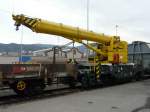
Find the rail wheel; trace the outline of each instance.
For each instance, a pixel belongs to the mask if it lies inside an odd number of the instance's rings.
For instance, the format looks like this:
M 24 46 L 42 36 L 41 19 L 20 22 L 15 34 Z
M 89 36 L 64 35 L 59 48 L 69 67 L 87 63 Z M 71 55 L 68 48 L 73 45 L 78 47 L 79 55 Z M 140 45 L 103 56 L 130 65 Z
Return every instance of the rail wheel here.
M 71 76 L 68 80 L 68 84 L 70 88 L 75 88 L 77 83 L 75 79 L 72 77 Z
M 84 74 L 81 79 L 82 88 L 85 89 L 91 89 L 96 86 L 97 82 L 95 78 L 94 74 L 86 73 L 88 74 Z
M 20 80 L 22 81 L 17 81 L 11 84 L 10 86 L 14 91 L 15 92 L 19 95 L 28 96 L 30 96 L 41 93 L 45 87 L 44 82 L 40 80 L 31 80 L 25 81 L 27 80 Z
M 44 80 L 36 80 L 38 81 L 31 82 L 31 86 L 30 86 L 32 90 L 33 94 L 37 94 L 42 93 L 46 86 L 45 87 Z
M 89 83 L 88 78 L 84 75 L 81 80 L 82 88 L 85 89 L 89 89 Z
M 89 78 L 89 84 L 90 88 L 96 87 L 97 83 L 96 79 L 94 75 L 95 74 L 91 74 Z
M 102 74 L 100 80 L 102 81 L 103 85 L 107 86 L 112 84 L 114 81 L 113 82 L 112 78 L 109 77 L 109 74 Z
M 17 90 L 22 91 L 26 89 L 26 83 L 23 81 L 19 81 L 16 86 L 17 86 Z
M 31 92 L 29 87 L 29 83 L 28 85 L 27 81 L 21 80 L 22 81 L 17 81 L 10 85 L 13 90 L 19 95 L 27 95 Z

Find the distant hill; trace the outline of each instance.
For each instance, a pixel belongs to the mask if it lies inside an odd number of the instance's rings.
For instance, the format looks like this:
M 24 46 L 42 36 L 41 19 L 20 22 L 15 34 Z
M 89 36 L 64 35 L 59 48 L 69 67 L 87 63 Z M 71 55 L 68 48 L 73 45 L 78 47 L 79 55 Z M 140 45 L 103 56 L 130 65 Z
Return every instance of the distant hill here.
M 14 43 L 6 44 L 0 43 L 0 53 L 4 53 L 15 52 L 20 52 L 21 49 L 21 45 L 19 44 Z M 56 45 L 42 44 L 22 44 L 22 50 L 26 52 L 39 50 L 44 49 L 51 48 Z M 79 46 L 76 47 L 80 50 L 78 51 L 85 52 L 86 52 L 86 47 L 83 45 Z
M 27 51 L 33 51 L 37 50 L 50 48 L 54 46 L 55 45 L 43 44 L 22 44 L 22 49 L 22 50 Z M 12 43 L 10 44 L 4 44 L 0 43 L 0 52 L 16 52 L 20 51 L 21 45 L 19 44 Z

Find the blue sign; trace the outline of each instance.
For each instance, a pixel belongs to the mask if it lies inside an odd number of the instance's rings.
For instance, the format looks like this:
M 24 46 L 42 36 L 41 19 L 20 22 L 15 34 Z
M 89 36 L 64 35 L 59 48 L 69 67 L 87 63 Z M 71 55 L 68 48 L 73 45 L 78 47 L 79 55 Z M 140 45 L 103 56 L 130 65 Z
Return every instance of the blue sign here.
M 23 57 L 19 57 L 19 62 L 27 62 L 31 61 L 31 57 L 29 56 L 21 56 Z

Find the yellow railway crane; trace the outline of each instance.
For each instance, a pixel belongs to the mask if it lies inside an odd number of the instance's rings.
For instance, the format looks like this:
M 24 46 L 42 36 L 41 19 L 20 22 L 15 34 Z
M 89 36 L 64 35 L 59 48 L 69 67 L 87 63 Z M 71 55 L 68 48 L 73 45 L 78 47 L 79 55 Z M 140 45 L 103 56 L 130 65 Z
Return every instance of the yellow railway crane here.
M 88 48 L 96 52 L 96 54 L 95 58 L 96 64 L 86 63 L 78 63 L 77 66 L 73 64 L 67 64 L 60 66 L 48 64 L 49 65 L 42 65 L 43 70 L 42 74 L 46 74 L 41 80 L 40 85 L 38 80 L 34 79 L 35 80 L 29 79 L 24 79 L 22 80 L 28 84 L 25 85 L 29 85 L 32 87 L 31 89 L 29 86 L 27 89 L 32 92 L 32 88 L 36 88 L 37 87 L 33 87 L 33 85 L 38 86 L 42 89 L 45 84 L 45 81 L 50 82 L 54 80 L 52 79 L 49 80 L 49 77 L 44 77 L 50 75 L 51 77 L 51 73 L 56 72 L 54 71 L 58 72 L 60 68 L 66 71 L 66 75 L 63 80 L 62 83 L 67 82 L 70 86 L 74 87 L 78 82 L 81 83 L 82 87 L 86 88 L 93 87 L 93 86 L 98 84 L 99 82 L 105 84 L 111 84 L 115 82 L 119 82 L 130 81 L 133 79 L 140 79 L 142 75 L 139 73 L 141 73 L 141 69 L 136 66 L 136 64 L 130 63 L 128 63 L 127 42 L 123 41 L 121 41 L 119 36 L 110 36 L 85 30 L 77 27 L 68 26 L 61 23 L 50 22 L 48 21 L 36 18 L 32 18 L 22 14 L 20 15 L 12 15 L 13 19 L 15 22 L 16 30 L 18 30 L 20 25 L 23 25 L 27 27 L 33 31 L 33 32 L 45 34 L 50 34 L 64 37 L 65 38 L 72 40 L 72 41 L 81 43 L 87 47 Z M 92 41 L 96 43 L 97 43 L 96 46 L 92 44 L 88 44 L 84 43 L 84 40 Z M 17 84 L 22 85 L 22 81 L 21 84 L 15 82 L 13 87 L 16 87 Z M 28 83 L 29 81 L 31 83 L 29 84 Z M 28 66 L 32 66 L 34 65 L 30 65 Z M 62 68 L 66 66 L 66 68 Z M 60 77 L 61 79 L 62 81 L 62 77 Z M 51 84 L 53 83 L 49 83 L 49 85 Z
M 20 15 L 12 15 L 13 19 L 15 22 L 16 30 L 18 30 L 20 25 L 23 25 L 29 28 L 34 32 L 39 33 L 48 34 L 60 36 L 83 44 L 88 48 L 95 51 L 97 55 L 96 57 L 98 58 L 101 63 L 113 63 L 117 64 L 121 63 L 126 64 L 128 59 L 127 54 L 127 42 L 123 41 L 121 41 L 119 36 L 110 36 L 85 30 L 77 27 L 74 27 L 62 24 L 63 23 L 57 23 L 44 20 L 36 18 L 32 18 L 22 14 Z M 97 47 L 95 47 L 90 44 L 86 44 L 82 41 L 85 40 L 96 42 L 98 44 Z

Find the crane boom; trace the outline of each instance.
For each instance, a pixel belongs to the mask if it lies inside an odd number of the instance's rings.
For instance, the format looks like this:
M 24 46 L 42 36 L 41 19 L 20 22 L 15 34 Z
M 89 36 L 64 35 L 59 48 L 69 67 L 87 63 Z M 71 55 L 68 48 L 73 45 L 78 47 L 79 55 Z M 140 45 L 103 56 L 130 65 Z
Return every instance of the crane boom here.
M 68 26 L 61 23 L 50 22 L 48 21 L 36 18 L 31 18 L 22 14 L 20 15 L 12 15 L 13 19 L 14 21 L 15 19 L 16 31 L 20 25 L 23 25 L 29 28 L 33 31 L 39 33 L 49 34 L 61 36 L 74 41 L 81 43 L 83 43 L 83 39 L 84 40 L 92 41 L 98 43 L 97 46 L 97 48 L 95 48 L 90 45 L 86 45 L 88 48 L 94 50 L 97 54 L 98 58 L 99 56 L 101 60 L 108 63 L 127 63 L 127 42 L 123 41 L 120 41 L 120 37 L 118 36 L 110 36 L 85 30 L 77 27 Z
M 110 41 L 112 37 L 111 36 L 107 36 L 103 34 L 97 33 L 90 31 L 86 31 L 88 30 L 81 29 L 77 27 L 73 27 L 59 23 L 50 22 L 45 20 L 34 18 L 30 18 L 23 15 L 19 15 L 15 16 L 13 14 L 13 19 L 18 23 L 20 23 L 26 26 L 32 30 L 33 31 L 39 33 L 51 34 L 55 35 L 62 36 L 64 37 L 72 40 L 74 37 L 74 39 L 85 40 L 93 41 L 103 43 L 111 42 Z

